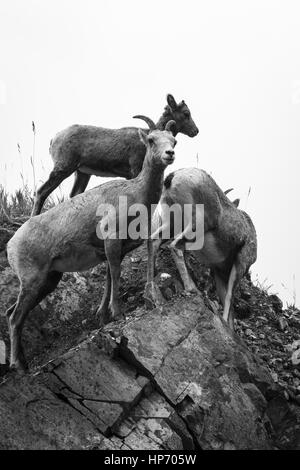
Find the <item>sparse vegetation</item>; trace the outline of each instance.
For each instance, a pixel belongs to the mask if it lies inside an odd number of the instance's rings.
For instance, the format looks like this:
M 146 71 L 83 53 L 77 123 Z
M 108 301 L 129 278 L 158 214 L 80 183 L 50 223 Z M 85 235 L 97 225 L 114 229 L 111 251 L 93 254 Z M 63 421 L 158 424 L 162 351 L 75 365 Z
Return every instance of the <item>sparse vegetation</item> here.
M 27 184 L 23 184 L 25 185 L 10 195 L 3 185 L 0 185 L 0 225 L 7 224 L 14 224 L 23 223 L 30 215 L 32 210 L 34 197 L 33 196 L 33 192 Z M 48 210 L 52 207 L 64 200 L 64 196 L 62 195 L 60 196 L 54 196 L 50 197 L 45 205 L 44 210 Z
M 23 188 L 17 190 L 12 194 L 8 194 L 4 186 L 0 185 L 0 224 L 11 223 L 17 221 L 21 218 L 23 219 L 29 216 L 32 208 L 33 200 L 32 196 L 31 191 L 27 185 L 24 185 Z
M 9 193 L 5 184 L 0 184 L 0 225 L 10 224 L 15 225 L 22 224 L 30 215 L 32 210 L 34 198 L 34 194 L 37 185 L 36 178 L 36 169 L 35 150 L 37 129 L 34 121 L 32 121 L 32 130 L 33 134 L 32 153 L 29 157 L 27 162 L 24 161 L 24 157 L 20 143 L 17 143 L 17 147 L 20 163 L 20 187 L 12 193 Z M 60 195 L 49 197 L 45 205 L 44 210 L 48 210 L 55 205 L 64 201 L 64 196 L 59 186 Z M 30 184 L 26 179 L 24 171 L 24 167 L 28 167 L 29 163 L 32 168 L 32 181 Z
M 268 282 L 269 282 L 267 278 L 265 278 L 262 282 L 256 275 L 256 277 L 253 281 L 253 283 L 256 287 L 267 295 L 271 294 L 270 293 L 270 291 L 273 287 L 273 284 L 269 284 Z M 277 295 L 277 292 L 274 294 Z

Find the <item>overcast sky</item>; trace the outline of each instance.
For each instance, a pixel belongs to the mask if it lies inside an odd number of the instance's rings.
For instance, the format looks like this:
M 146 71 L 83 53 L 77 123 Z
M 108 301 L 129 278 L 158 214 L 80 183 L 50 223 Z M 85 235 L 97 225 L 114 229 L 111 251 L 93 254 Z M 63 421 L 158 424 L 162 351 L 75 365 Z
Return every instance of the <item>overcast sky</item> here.
M 35 120 L 37 131 L 35 162 L 38 181 L 44 181 L 53 165 L 48 152 L 50 139 L 60 130 L 74 123 L 92 124 L 109 127 L 120 127 L 134 124 L 131 116 L 141 112 L 157 120 L 165 105 L 165 93 L 173 93 L 177 100 L 185 99 L 200 130 L 199 135 L 194 140 L 180 135 L 176 149 L 176 162 L 171 169 L 196 165 L 199 154 L 199 165 L 213 176 L 222 189 L 233 188 L 232 198 L 241 197 L 241 208 L 248 210 L 256 226 L 259 244 L 258 260 L 252 270 L 253 276 L 282 296 L 285 301 L 292 302 L 295 288 L 300 305 L 300 275 L 299 252 L 300 224 L 298 220 L 300 137 L 300 4 L 296 1 L 246 1 L 154 0 L 150 1 L 132 0 L 0 0 L 0 182 L 10 191 L 21 186 L 20 171 L 31 186 L 33 181 L 30 160 L 32 149 L 31 121 Z M 72 183 L 72 176 L 62 187 L 62 192 L 68 192 Z M 88 187 L 98 185 L 102 180 L 93 176 Z M 22 162 L 17 151 L 17 143 L 21 146 Z

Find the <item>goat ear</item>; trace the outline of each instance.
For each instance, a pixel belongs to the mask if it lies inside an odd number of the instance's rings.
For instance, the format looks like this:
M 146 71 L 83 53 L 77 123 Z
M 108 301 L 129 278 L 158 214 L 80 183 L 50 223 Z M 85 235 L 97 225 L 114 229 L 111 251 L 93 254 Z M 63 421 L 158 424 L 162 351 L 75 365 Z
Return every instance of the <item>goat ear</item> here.
M 233 201 L 233 205 L 234 204 L 236 208 L 238 208 L 240 201 L 240 199 L 236 199 Z
M 140 139 L 146 147 L 148 144 L 147 134 L 143 131 L 143 130 L 139 128 L 138 131 Z
M 167 97 L 167 102 L 171 109 L 174 111 L 177 109 L 177 104 L 173 96 L 174 95 L 168 94 Z

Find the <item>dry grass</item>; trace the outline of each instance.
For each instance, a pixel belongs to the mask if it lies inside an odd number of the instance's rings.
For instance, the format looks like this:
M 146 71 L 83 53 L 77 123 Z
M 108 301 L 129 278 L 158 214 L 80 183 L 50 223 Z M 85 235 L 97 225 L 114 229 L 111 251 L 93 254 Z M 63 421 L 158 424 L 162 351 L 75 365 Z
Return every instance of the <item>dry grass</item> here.
M 259 280 L 258 276 L 256 274 L 256 278 L 253 280 L 253 284 L 261 291 L 265 293 L 265 295 L 270 295 L 270 291 L 273 287 L 273 284 L 269 284 L 269 282 L 267 278 L 266 277 L 263 281 Z M 273 293 L 276 295 L 279 293 L 275 292 Z
M 21 225 L 25 220 L 29 218 L 33 207 L 34 195 L 37 187 L 36 178 L 36 171 L 35 150 L 37 129 L 34 121 L 32 121 L 33 144 L 32 145 L 32 154 L 25 162 L 20 144 L 17 142 L 17 147 L 20 163 L 20 188 L 11 194 L 6 189 L 5 185 L 0 184 L 0 225 L 9 224 Z M 59 186 L 60 196 L 50 196 L 47 200 L 44 206 L 44 211 L 48 210 L 52 207 L 64 200 L 64 196 Z M 32 184 L 28 183 L 24 176 L 24 166 L 28 168 L 29 164 L 32 169 Z
M 5 189 L 1 184 L 0 189 L 0 224 L 7 222 L 10 222 L 24 216 L 30 216 L 31 211 L 33 203 L 33 199 L 31 193 L 31 192 L 26 184 L 22 189 L 17 190 L 14 194 L 9 195 Z
M 0 187 L 0 225 L 7 224 L 21 224 L 28 218 L 29 218 L 32 210 L 34 198 L 33 191 L 26 184 L 20 189 L 16 190 L 13 194 L 9 194 L 1 184 Z M 57 204 L 63 202 L 65 196 L 61 195 L 60 197 L 58 196 L 49 197 L 45 203 L 42 211 L 46 211 L 53 207 Z

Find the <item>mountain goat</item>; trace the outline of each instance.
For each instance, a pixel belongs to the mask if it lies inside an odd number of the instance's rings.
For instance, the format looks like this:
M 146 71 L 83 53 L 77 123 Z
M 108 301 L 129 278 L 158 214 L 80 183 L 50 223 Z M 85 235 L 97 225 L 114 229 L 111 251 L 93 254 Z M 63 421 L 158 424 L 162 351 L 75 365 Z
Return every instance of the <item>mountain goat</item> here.
M 118 298 L 121 263 L 124 256 L 142 243 L 143 239 L 112 237 L 101 239 L 96 231 L 99 221 L 98 210 L 100 205 L 109 205 L 116 209 L 115 215 L 116 231 L 120 230 L 120 224 L 124 221 L 128 224 L 132 217 L 129 213 L 131 207 L 137 203 L 142 204 L 147 210 L 147 221 L 151 232 L 151 205 L 156 205 L 160 198 L 163 185 L 164 169 L 173 162 L 175 157 L 174 148 L 176 141 L 171 131 L 174 121 L 169 121 L 165 126 L 165 130 L 157 130 L 155 124 L 149 118 L 138 116 L 147 122 L 150 127 L 149 134 L 141 130 L 137 131 L 146 151 L 141 173 L 135 178 L 131 180 L 110 181 L 60 204 L 46 212 L 30 219 L 18 230 L 8 243 L 7 250 L 9 263 L 20 280 L 20 292 L 16 303 L 8 309 L 7 314 L 11 343 L 10 366 L 24 370 L 26 364 L 21 342 L 22 327 L 29 312 L 56 288 L 64 272 L 74 272 L 86 270 L 107 260 L 107 274 L 105 291 L 97 313 L 102 324 L 121 315 Z M 127 199 L 128 213 L 118 210 L 118 204 L 121 196 Z
M 157 304 L 161 303 L 161 298 L 154 284 L 154 271 L 155 257 L 161 244 L 169 240 L 162 240 L 162 234 L 166 229 L 171 235 L 171 251 L 186 291 L 191 292 L 198 291 L 187 270 L 184 257 L 184 251 L 194 235 L 196 222 L 195 217 L 197 204 L 203 204 L 203 218 L 202 222 L 203 240 L 203 246 L 199 249 L 193 250 L 193 254 L 199 262 L 208 266 L 212 269 L 214 276 L 218 295 L 223 306 L 223 317 L 233 329 L 234 319 L 232 305 L 232 299 L 235 288 L 257 258 L 257 242 L 255 228 L 248 214 L 237 208 L 239 200 L 231 202 L 213 179 L 203 170 L 196 168 L 189 168 L 176 171 L 168 175 L 164 182 L 163 192 L 152 222 L 152 240 L 149 244 L 148 278 L 146 293 Z M 192 215 L 180 233 L 175 233 L 174 220 L 169 217 L 169 208 L 176 203 L 182 210 L 182 215 L 186 209 L 184 205 L 189 205 L 193 208 Z
M 73 125 L 58 133 L 50 143 L 50 153 L 54 163 L 54 167 L 50 174 L 48 179 L 36 192 L 32 216 L 39 214 L 47 197 L 68 177 L 75 172 L 75 181 L 70 196 L 72 197 L 85 191 L 91 175 L 110 177 L 123 177 L 127 179 L 135 178 L 141 171 L 146 152 L 144 146 L 139 137 L 138 129 L 134 127 L 127 127 L 119 129 L 111 129 L 93 126 L 79 125 Z M 167 123 L 171 120 L 175 121 L 172 131 L 175 137 L 177 133 L 182 133 L 190 137 L 196 136 L 199 131 L 191 116 L 191 112 L 184 101 L 177 103 L 172 95 L 168 94 L 166 107 L 156 126 L 157 130 L 164 130 Z

